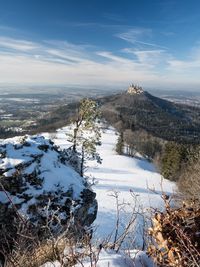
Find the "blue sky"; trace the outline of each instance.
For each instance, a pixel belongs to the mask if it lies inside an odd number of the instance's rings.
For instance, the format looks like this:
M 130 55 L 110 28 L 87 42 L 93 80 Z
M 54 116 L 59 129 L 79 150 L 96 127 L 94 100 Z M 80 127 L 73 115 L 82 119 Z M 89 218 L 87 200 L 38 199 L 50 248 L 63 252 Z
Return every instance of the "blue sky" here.
M 200 0 L 137 0 L 51 0 L 0 0 L 0 84 L 50 84 L 55 85 L 62 84 L 71 85 L 121 87 L 133 82 L 147 87 L 166 88 L 200 88 Z

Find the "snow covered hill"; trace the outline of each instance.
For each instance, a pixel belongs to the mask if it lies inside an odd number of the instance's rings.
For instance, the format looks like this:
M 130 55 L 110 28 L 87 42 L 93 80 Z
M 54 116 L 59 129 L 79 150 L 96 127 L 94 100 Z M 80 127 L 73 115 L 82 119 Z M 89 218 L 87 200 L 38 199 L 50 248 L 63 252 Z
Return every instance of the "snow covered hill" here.
M 86 173 L 90 181 L 94 181 L 94 193 L 88 189 L 84 181 L 72 167 L 69 160 L 71 157 L 69 150 L 63 152 L 63 149 L 68 149 L 72 145 L 67 141 L 66 134 L 69 130 L 69 127 L 60 128 L 55 134 L 44 134 L 44 136 L 33 136 L 19 137 L 3 140 L 0 145 L 0 169 L 2 177 L 3 185 L 0 192 L 0 203 L 7 208 L 12 206 L 10 199 L 23 214 L 35 223 L 44 221 L 45 210 L 51 200 L 49 208 L 49 212 L 55 212 L 59 206 L 61 222 L 66 223 L 72 209 L 77 218 L 82 220 L 83 224 L 89 225 L 94 219 L 96 215 L 97 207 L 95 199 L 95 192 L 98 203 L 98 210 L 97 217 L 94 223 L 96 229 L 94 238 L 97 238 L 101 242 L 110 235 L 111 242 L 114 238 L 115 230 L 117 218 L 116 213 L 116 197 L 117 195 L 120 209 L 120 218 L 118 236 L 122 234 L 134 211 L 135 212 L 134 227 L 131 231 L 124 244 L 133 248 L 139 248 L 143 246 L 144 228 L 145 221 L 144 216 L 148 215 L 150 207 L 161 209 L 163 208 L 163 202 L 161 196 L 162 190 L 167 194 L 172 194 L 175 189 L 175 184 L 162 178 L 153 165 L 144 159 L 140 158 L 133 158 L 116 154 L 115 149 L 118 136 L 115 130 L 111 126 L 107 129 L 102 129 L 102 145 L 98 147 L 98 151 L 102 159 L 102 164 L 98 164 L 93 161 L 88 162 L 88 168 Z M 110 265 L 114 267 L 119 266 L 134 266 L 133 261 L 122 254 L 117 254 L 112 251 L 101 251 L 98 266 L 102 267 Z M 139 258 L 135 259 L 136 266 L 141 266 Z M 152 266 L 148 258 L 148 266 Z M 146 260 L 144 253 L 142 260 Z M 43 266 L 52 266 L 50 263 Z M 49 138 L 53 139 L 54 143 L 49 140 Z M 7 216 L 4 216 L 9 224 Z M 87 258 L 85 264 L 87 267 Z
M 162 209 L 163 203 L 161 196 L 162 190 L 167 194 L 172 194 L 175 189 L 175 184 L 163 178 L 156 170 L 153 164 L 149 163 L 147 160 L 128 157 L 123 155 L 119 155 L 115 152 L 115 148 L 118 136 L 114 128 L 110 127 L 108 129 L 104 129 L 102 133 L 102 145 L 98 147 L 98 151 L 102 159 L 102 164 L 98 164 L 93 161 L 87 163 L 89 167 L 86 173 L 87 177 L 89 175 L 91 182 L 94 177 L 95 184 L 93 188 L 97 195 L 98 207 L 97 219 L 95 221 L 95 225 L 97 228 L 95 233 L 96 237 L 102 240 L 112 233 L 115 228 L 116 222 L 116 199 L 112 196 L 114 192 L 118 192 L 120 203 L 126 203 L 123 211 L 121 211 L 121 222 L 119 234 L 123 231 L 125 226 L 130 218 L 136 197 L 136 202 L 135 211 L 141 212 L 146 211 L 151 207 Z M 144 224 L 143 215 L 137 216 L 135 226 L 135 245 L 139 247 L 143 246 L 143 228 Z M 68 131 L 68 127 L 63 128 L 58 130 L 54 138 L 55 143 L 63 148 L 67 148 L 70 144 L 66 140 L 66 132 Z

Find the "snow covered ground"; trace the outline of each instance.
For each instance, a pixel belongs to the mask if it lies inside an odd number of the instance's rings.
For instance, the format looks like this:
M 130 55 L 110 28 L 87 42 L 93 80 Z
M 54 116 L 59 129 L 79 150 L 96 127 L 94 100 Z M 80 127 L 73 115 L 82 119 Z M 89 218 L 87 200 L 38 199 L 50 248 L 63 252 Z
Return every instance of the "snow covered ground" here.
M 120 212 L 119 235 L 123 232 L 133 212 L 142 213 L 136 216 L 135 227 L 128 238 L 124 242 L 130 249 L 143 247 L 143 229 L 144 219 L 143 215 L 149 214 L 149 207 L 162 209 L 163 203 L 161 196 L 162 190 L 167 194 L 172 194 L 175 189 L 175 184 L 162 178 L 153 165 L 146 160 L 141 158 L 133 158 L 123 155 L 119 155 L 115 152 L 115 148 L 118 136 L 114 128 L 110 127 L 107 129 L 102 130 L 102 145 L 98 147 L 98 151 L 102 160 L 102 164 L 98 164 L 94 161 L 88 162 L 88 168 L 86 174 L 90 180 L 95 182 L 93 188 L 97 195 L 98 207 L 98 213 L 94 225 L 96 229 L 94 239 L 100 242 L 110 236 L 112 241 L 114 237 L 117 219 L 116 214 L 116 199 L 113 195 L 118 195 Z M 37 155 L 41 153 L 40 148 L 41 144 L 50 146 L 50 142 L 42 137 L 27 137 L 27 142 L 29 142 L 29 146 L 18 145 L 20 137 L 7 140 L 6 150 L 7 154 L 4 160 L 0 159 L 0 167 L 7 170 L 9 174 L 16 165 L 29 161 L 32 163 L 33 152 Z M 79 193 L 83 186 L 77 173 L 65 166 L 61 169 L 61 163 L 55 165 L 57 158 L 57 152 L 51 149 L 45 153 L 45 159 L 41 158 L 41 166 L 45 165 L 45 170 L 41 169 L 45 183 L 48 177 L 49 182 L 44 185 L 51 191 L 55 183 L 61 180 L 64 181 L 65 186 L 69 186 L 66 182 L 66 172 L 69 177 L 69 182 L 75 186 Z M 153 266 L 153 264 L 144 252 L 140 251 L 136 256 L 134 260 L 121 253 L 117 253 L 112 250 L 102 250 L 99 255 L 98 267 L 119 267 L 130 267 Z M 69 127 L 60 128 L 55 134 L 44 134 L 44 136 L 53 139 L 54 143 L 62 148 L 67 148 L 72 145 L 67 140 L 66 133 L 69 132 Z M 57 266 L 61 266 L 59 262 L 54 262 L 54 264 L 46 263 L 44 267 Z M 86 258 L 84 262 L 85 267 L 90 266 L 90 262 Z M 30 169 L 29 165 L 26 170 Z
M 102 133 L 102 145 L 98 147 L 98 151 L 102 159 L 103 159 L 102 164 L 97 164 L 96 162 L 92 161 L 88 163 L 89 167 L 86 174 L 91 180 L 95 178 L 95 184 L 93 188 L 97 195 L 98 207 L 98 214 L 95 222 L 96 230 L 95 234 L 98 239 L 102 240 L 112 233 L 115 228 L 116 222 L 116 199 L 112 196 L 113 192 L 118 192 L 120 203 L 126 203 L 124 210 L 121 213 L 121 218 L 119 234 L 122 232 L 132 211 L 135 201 L 135 196 L 137 199 L 136 210 L 145 211 L 150 207 L 157 208 L 162 208 L 163 204 L 161 197 L 162 189 L 166 194 L 171 194 L 175 189 L 175 184 L 162 178 L 160 174 L 155 169 L 154 165 L 143 159 L 132 158 L 127 156 L 119 155 L 115 152 L 115 148 L 118 137 L 114 128 L 109 127 L 109 129 L 104 130 Z M 53 136 L 55 143 L 63 148 L 67 148 L 70 144 L 66 140 L 66 132 L 68 131 L 68 127 L 63 128 L 58 130 L 56 135 Z M 142 237 L 143 233 L 143 216 L 137 216 L 137 220 L 135 232 L 135 245 L 139 246 L 139 247 L 143 245 Z
M 120 253 L 116 253 L 115 251 L 111 250 L 102 250 L 99 255 L 99 258 L 96 266 L 99 267 L 156 267 L 154 263 L 151 260 L 145 253 L 141 251 L 136 253 L 134 258 L 133 259 L 124 254 Z M 61 264 L 57 261 L 53 263 L 49 262 L 48 262 L 41 266 L 42 267 L 61 267 Z M 87 267 L 91 267 L 91 264 L 90 259 L 86 259 L 81 263 L 74 266 L 79 267 L 83 267 L 81 266 Z

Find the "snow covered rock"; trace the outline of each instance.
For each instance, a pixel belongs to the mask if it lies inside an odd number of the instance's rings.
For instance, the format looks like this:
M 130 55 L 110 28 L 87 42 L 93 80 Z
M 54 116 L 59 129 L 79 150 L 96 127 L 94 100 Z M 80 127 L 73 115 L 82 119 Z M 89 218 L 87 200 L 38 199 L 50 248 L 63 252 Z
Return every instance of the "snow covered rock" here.
M 97 209 L 96 194 L 90 190 L 86 182 L 71 165 L 70 160 L 70 150 L 64 152 L 54 145 L 52 141 L 42 136 L 26 136 L 22 137 L 17 137 L 3 140 L 0 144 L 0 224 L 10 230 L 13 220 L 20 215 L 26 220 L 27 219 L 35 226 L 44 226 L 47 222 L 47 218 L 51 222 L 49 225 L 53 231 L 57 231 L 59 227 L 68 223 L 69 218 L 73 217 L 73 221 L 80 226 L 88 226 L 93 222 L 96 217 Z

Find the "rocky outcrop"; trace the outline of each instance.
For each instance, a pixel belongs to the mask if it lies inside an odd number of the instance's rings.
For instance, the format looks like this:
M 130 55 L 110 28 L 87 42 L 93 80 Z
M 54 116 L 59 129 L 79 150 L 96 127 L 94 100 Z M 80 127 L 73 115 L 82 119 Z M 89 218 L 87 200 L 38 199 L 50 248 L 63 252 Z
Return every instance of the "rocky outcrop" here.
M 48 224 L 49 229 L 53 232 L 59 231 L 67 225 L 70 219 L 73 224 L 82 227 L 91 225 L 96 218 L 97 208 L 96 195 L 89 187 L 85 180 L 78 173 L 78 157 L 74 155 L 70 149 L 63 151 L 56 147 L 52 141 L 41 136 L 27 136 L 23 137 L 17 137 L 5 140 L 0 143 L 0 171 L 1 175 L 0 186 L 0 233 L 5 233 L 6 229 L 10 231 L 14 234 L 16 230 L 14 224 L 18 220 L 30 221 L 31 225 L 40 231 Z

